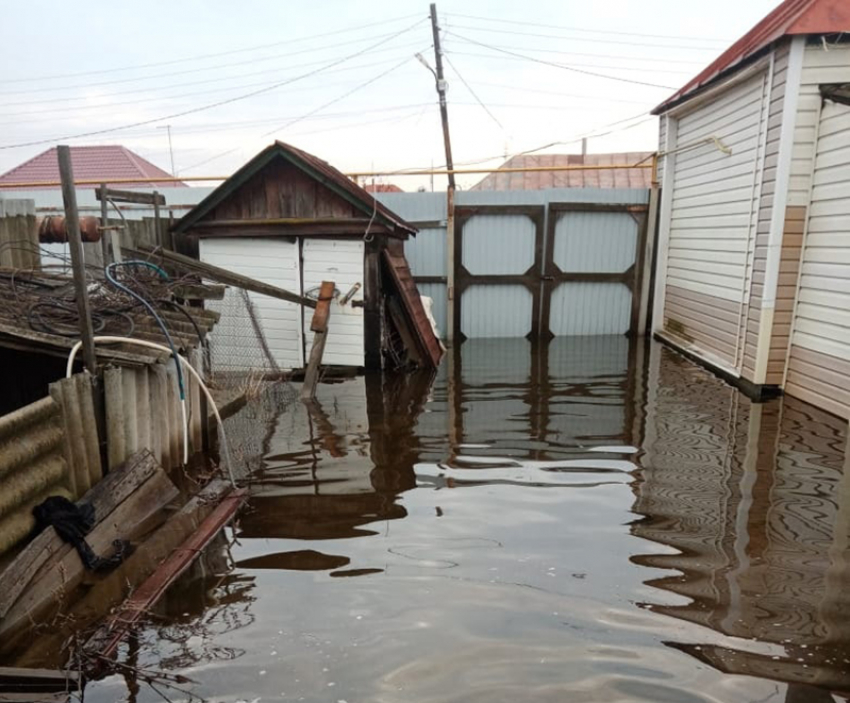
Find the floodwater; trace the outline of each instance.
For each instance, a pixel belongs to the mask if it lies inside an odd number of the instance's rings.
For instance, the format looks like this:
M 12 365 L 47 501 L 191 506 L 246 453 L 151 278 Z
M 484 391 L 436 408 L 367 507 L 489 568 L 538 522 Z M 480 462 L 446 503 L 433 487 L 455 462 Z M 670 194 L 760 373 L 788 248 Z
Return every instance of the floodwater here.
M 253 404 L 229 422 L 236 451 L 253 465 L 251 503 L 233 530 L 167 597 L 122 655 L 134 667 L 163 670 L 195 681 L 184 688 L 210 701 L 400 702 L 523 701 L 703 703 L 843 701 L 850 690 L 850 476 L 846 469 L 846 423 L 792 399 L 756 405 L 699 367 L 658 346 L 631 345 L 624 337 L 557 340 L 543 348 L 521 340 L 470 341 L 432 377 L 368 377 L 320 386 L 319 406 Z M 88 701 L 159 700 L 158 694 L 130 673 L 88 685 Z M 180 692 L 162 688 L 171 700 L 187 700 Z

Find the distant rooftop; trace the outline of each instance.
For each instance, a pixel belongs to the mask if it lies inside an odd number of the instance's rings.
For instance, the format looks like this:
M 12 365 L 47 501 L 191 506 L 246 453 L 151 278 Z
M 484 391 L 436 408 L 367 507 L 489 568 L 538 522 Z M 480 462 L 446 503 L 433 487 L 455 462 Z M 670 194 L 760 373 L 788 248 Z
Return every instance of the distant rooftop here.
M 126 181 L 116 184 L 122 188 L 135 187 L 164 188 L 173 187 L 187 187 L 186 183 L 177 181 L 147 182 L 125 182 L 129 179 L 172 178 L 170 174 L 122 145 L 108 145 L 104 146 L 70 146 L 71 159 L 75 180 L 94 180 L 107 183 L 117 181 Z M 0 176 L 0 185 L 15 183 L 52 183 L 60 180 L 57 153 L 57 148 L 53 147 L 5 173 Z M 45 185 L 46 186 L 27 186 L 27 189 L 58 187 Z M 82 185 L 78 188 L 93 189 L 98 185 Z
M 470 189 L 479 191 L 540 190 L 552 188 L 598 188 L 647 189 L 651 187 L 651 168 L 623 168 L 561 171 L 532 171 L 507 173 L 493 172 Z M 647 165 L 653 152 L 627 152 L 604 154 L 559 154 L 521 155 L 513 157 L 502 164 L 501 169 L 551 167 L 621 165 L 643 163 Z
M 391 183 L 368 183 L 363 186 L 363 187 L 366 192 L 375 193 L 404 192 L 403 189 L 396 185 Z

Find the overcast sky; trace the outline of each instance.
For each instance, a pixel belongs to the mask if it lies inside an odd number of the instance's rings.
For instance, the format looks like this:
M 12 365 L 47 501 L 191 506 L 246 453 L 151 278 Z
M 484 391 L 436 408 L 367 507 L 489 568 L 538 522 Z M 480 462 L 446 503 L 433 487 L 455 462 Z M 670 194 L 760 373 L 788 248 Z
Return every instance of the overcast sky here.
M 145 4 L 106 1 L 4 0 L 0 32 L 0 174 L 57 143 L 82 144 L 124 144 L 170 172 L 167 131 L 162 126 L 171 125 L 175 171 L 182 175 L 227 175 L 276 138 L 319 155 L 346 172 L 440 166 L 445 162 L 433 77 L 414 56 L 418 51 L 434 66 L 427 0 L 398 0 L 394 2 L 214 0 L 151 1 Z M 589 152 L 653 150 L 657 146 L 656 123 L 646 112 L 687 81 L 777 4 L 777 0 L 598 0 L 594 2 L 562 0 L 438 0 L 449 87 L 449 112 L 456 165 L 477 162 L 496 167 L 506 155 L 561 141 L 543 152 L 579 153 L 581 136 L 590 136 Z M 385 179 L 412 191 L 426 180 L 395 177 Z M 467 188 L 482 176 L 460 179 Z M 74 135 L 123 128 L 78 138 Z

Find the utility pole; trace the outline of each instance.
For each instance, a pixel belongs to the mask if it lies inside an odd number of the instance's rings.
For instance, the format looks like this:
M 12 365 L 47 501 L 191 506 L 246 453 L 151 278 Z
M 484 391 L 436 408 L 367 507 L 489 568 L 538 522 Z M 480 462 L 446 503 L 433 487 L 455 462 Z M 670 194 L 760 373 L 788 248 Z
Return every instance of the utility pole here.
M 74 288 L 79 319 L 84 361 L 89 372 L 94 376 L 97 372 L 97 367 L 94 343 L 94 335 L 89 303 L 84 261 L 74 180 L 69 145 L 59 145 L 57 151 L 65 214 L 66 229 L 72 263 Z
M 436 3 L 431 3 L 430 12 L 436 66 L 435 77 L 440 109 L 444 142 L 446 165 L 448 172 L 446 236 L 447 252 L 446 260 L 447 266 L 447 325 L 446 336 L 449 343 L 453 342 L 456 315 L 455 290 L 455 234 L 454 230 L 455 214 L 455 177 L 449 127 L 446 96 L 447 84 L 444 77 L 440 34 L 437 16 Z

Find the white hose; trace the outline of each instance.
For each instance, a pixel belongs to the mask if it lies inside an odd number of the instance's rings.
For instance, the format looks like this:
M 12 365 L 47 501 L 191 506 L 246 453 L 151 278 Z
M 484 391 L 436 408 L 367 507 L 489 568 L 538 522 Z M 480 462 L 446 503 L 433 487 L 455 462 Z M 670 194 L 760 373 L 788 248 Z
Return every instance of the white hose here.
M 204 393 L 216 418 L 226 466 L 231 484 L 235 489 L 236 483 L 232 469 L 232 464 L 222 419 L 214 400 L 209 390 L 198 373 L 184 357 L 178 356 L 184 367 L 195 379 Z M 96 336 L 92 339 L 95 344 L 102 343 L 124 343 L 159 350 L 167 353 L 171 356 L 171 348 L 152 342 L 124 337 L 110 336 Z M 184 463 L 188 462 L 188 432 L 185 409 L 185 398 L 181 402 L 181 410 L 183 426 L 184 444 Z M 71 377 L 73 370 L 73 364 L 83 342 L 79 341 L 72 347 L 66 368 L 66 377 Z

